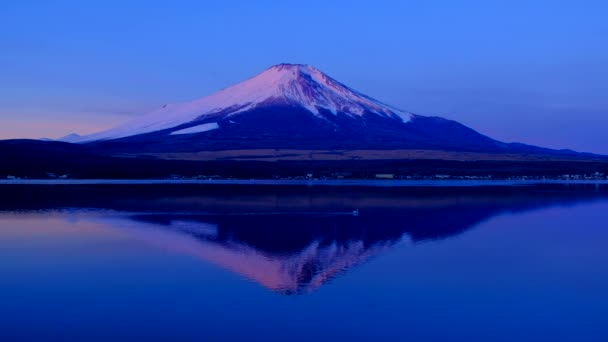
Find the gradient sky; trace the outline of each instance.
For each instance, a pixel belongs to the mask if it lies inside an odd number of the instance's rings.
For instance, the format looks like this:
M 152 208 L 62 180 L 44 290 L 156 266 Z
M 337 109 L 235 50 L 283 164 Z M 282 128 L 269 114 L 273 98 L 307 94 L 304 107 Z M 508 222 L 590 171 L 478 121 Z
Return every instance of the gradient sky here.
M 271 65 L 283 62 L 312 64 L 347 85 L 389 104 L 424 115 L 438 115 L 459 121 L 483 133 L 504 141 L 516 141 L 556 148 L 567 148 L 608 154 L 608 2 L 543 0 L 511 1 L 422 0 L 418 1 L 316 1 L 238 1 L 117 1 L 8 0 L 0 2 L 0 138 L 55 138 L 72 132 L 90 133 L 116 125 L 164 104 L 196 99 L 259 73 Z

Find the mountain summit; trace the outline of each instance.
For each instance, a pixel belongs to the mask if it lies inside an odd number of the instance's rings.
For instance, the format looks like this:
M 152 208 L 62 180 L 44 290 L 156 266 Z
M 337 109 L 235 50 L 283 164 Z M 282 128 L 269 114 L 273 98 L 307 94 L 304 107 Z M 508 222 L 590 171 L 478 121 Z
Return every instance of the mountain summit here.
M 421 116 L 392 107 L 359 92 L 341 83 L 314 67 L 300 64 L 278 64 L 249 79 L 192 102 L 168 105 L 113 129 L 83 137 L 78 141 L 129 153 L 148 152 L 194 152 L 201 151 L 270 149 L 329 150 L 431 150 L 494 153 L 570 153 L 562 151 L 554 151 L 521 144 L 506 144 L 487 137 L 457 122 L 437 117 Z

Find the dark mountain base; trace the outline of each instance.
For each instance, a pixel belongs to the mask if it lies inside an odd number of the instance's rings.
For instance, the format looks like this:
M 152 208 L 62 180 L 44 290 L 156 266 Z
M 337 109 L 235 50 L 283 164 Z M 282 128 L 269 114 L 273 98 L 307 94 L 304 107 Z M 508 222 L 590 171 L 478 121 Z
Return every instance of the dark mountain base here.
M 64 143 L 31 141 L 0 141 L 0 178 L 11 176 L 26 178 L 45 178 L 66 175 L 70 178 L 131 179 L 168 178 L 174 176 L 192 177 L 205 176 L 216 176 L 248 179 L 253 178 L 290 178 L 307 176 L 335 178 L 339 177 L 364 179 L 375 178 L 376 174 L 393 174 L 395 178 L 406 177 L 419 177 L 439 175 L 468 176 L 491 176 L 495 179 L 501 179 L 517 176 L 538 176 L 555 177 L 567 174 L 590 175 L 596 173 L 608 174 L 608 162 L 600 161 L 540 161 L 536 162 L 498 161 L 489 160 L 479 161 L 463 161 L 426 159 L 392 160 L 284 161 L 242 161 L 224 160 L 202 161 L 168 160 L 145 158 L 124 158 L 100 155 L 90 152 L 85 146 Z

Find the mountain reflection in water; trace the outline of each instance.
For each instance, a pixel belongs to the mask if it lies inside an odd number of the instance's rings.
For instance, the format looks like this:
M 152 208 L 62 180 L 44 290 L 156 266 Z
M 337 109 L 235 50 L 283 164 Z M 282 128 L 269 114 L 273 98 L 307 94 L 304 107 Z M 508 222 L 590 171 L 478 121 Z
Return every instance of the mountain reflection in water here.
M 496 215 L 534 210 L 550 206 L 565 205 L 608 198 L 608 187 L 604 185 L 546 185 L 511 187 L 440 188 L 374 188 L 262 186 L 178 186 L 174 185 L 138 186 L 72 186 L 53 187 L 45 186 L 4 186 L 0 204 L 0 211 L 27 212 L 77 210 L 93 211 L 92 220 L 101 220 L 129 233 L 135 238 L 155 246 L 190 255 L 220 266 L 254 281 L 273 291 L 286 294 L 300 294 L 312 292 L 343 272 L 402 242 L 416 243 L 453 237 Z

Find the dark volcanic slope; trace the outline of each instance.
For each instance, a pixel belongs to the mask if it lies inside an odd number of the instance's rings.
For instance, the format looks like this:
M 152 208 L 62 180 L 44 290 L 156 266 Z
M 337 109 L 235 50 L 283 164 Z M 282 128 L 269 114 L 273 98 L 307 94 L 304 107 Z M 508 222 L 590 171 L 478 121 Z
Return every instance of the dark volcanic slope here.
M 365 114 L 360 117 L 328 116 L 329 120 L 318 120 L 305 110 L 298 107 L 279 106 L 270 108 L 260 108 L 229 117 L 213 116 L 170 129 L 118 139 L 90 143 L 100 149 L 127 152 L 188 152 L 210 150 L 284 148 L 301 149 L 419 149 L 503 153 L 512 153 L 518 151 L 529 151 L 527 146 L 514 146 L 498 142 L 480 134 L 471 129 L 456 122 L 436 117 L 413 116 L 411 121 L 403 122 L 379 117 L 372 114 Z M 172 131 L 207 123 L 217 123 L 220 128 L 215 130 L 196 134 L 171 135 Z
M 191 127 L 192 123 L 175 127 L 177 128 L 106 141 L 100 141 L 88 143 L 91 148 L 107 153 L 164 153 L 233 150 L 270 149 L 331 150 L 386 150 L 390 149 L 435 150 L 500 154 L 530 154 L 598 158 L 596 155 L 579 153 L 569 150 L 554 150 L 522 144 L 510 144 L 499 142 L 481 134 L 457 122 L 437 117 L 429 117 L 413 115 L 411 121 L 403 122 L 383 119 L 371 114 L 364 115 L 358 118 L 331 117 L 331 121 L 317 121 L 304 110 L 297 107 L 274 107 L 257 109 L 227 118 L 217 117 L 209 117 L 197 121 L 194 125 L 217 123 L 220 129 L 196 134 L 171 135 L 172 131 Z

